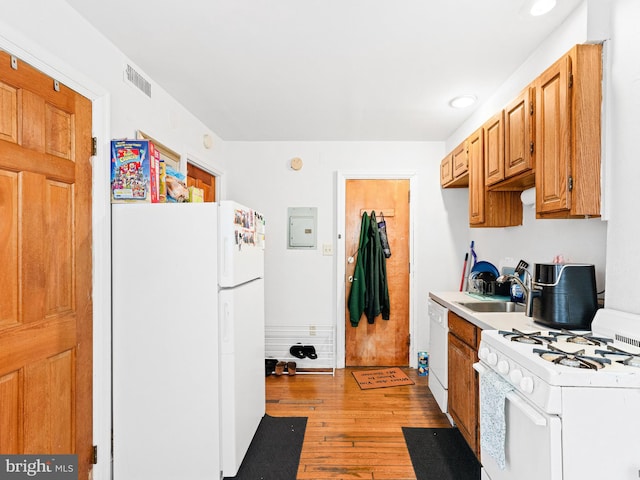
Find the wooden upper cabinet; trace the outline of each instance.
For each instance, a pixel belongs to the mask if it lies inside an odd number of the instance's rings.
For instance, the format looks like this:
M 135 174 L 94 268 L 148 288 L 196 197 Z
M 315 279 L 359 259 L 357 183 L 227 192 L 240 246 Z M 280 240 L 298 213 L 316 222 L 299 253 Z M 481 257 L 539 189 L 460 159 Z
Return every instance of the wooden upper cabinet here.
M 469 222 L 471 226 L 484 224 L 485 219 L 485 210 L 484 206 L 485 196 L 484 165 L 484 130 L 482 127 L 477 130 L 467 139 L 468 149 L 469 173 Z
M 469 162 L 467 152 L 467 148 L 465 142 L 463 142 L 454 149 L 452 153 L 453 171 L 454 178 L 458 178 L 463 175 L 468 173 Z
M 535 182 L 534 173 L 535 162 L 534 135 L 534 97 L 535 87 L 527 87 L 522 93 L 505 108 L 505 178 L 511 178 L 528 172 L 527 178 L 519 179 L 520 186 L 524 189 L 534 186 Z
M 453 179 L 453 171 L 452 154 L 450 153 L 441 161 L 440 168 L 440 181 L 442 188 L 448 185 Z
M 484 128 L 485 136 L 484 147 L 485 185 L 490 185 L 505 179 L 504 143 L 504 111 L 500 111 L 485 123 Z
M 466 142 L 463 142 L 450 153 L 441 161 L 441 172 L 440 177 L 442 188 L 449 188 L 468 187 L 469 183 L 468 169 L 468 159 Z
M 497 115 L 487 122 L 467 139 L 469 162 L 469 223 L 471 227 L 505 227 L 522 225 L 522 205 L 519 191 L 492 191 L 487 189 L 485 179 L 485 162 L 490 161 L 494 164 L 500 163 L 498 158 L 503 158 L 503 141 L 501 116 Z
M 600 45 L 577 45 L 544 72 L 536 81 L 535 119 L 536 181 L 536 209 L 538 218 L 564 218 L 600 215 L 601 95 L 602 61 Z

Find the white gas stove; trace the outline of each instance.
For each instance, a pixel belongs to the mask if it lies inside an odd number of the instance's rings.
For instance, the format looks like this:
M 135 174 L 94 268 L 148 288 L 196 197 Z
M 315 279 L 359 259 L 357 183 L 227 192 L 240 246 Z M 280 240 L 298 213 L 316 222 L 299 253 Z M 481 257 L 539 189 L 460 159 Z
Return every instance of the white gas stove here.
M 582 480 L 595 478 L 637 479 L 640 475 L 640 354 L 640 316 L 603 308 L 596 313 L 590 332 L 576 332 L 543 330 L 512 331 L 484 330 L 478 353 L 480 360 L 476 367 L 480 374 L 481 388 L 481 446 L 484 478 L 492 480 L 543 478 L 557 480 Z M 498 441 L 491 439 L 492 445 L 482 434 L 482 408 L 495 401 L 497 391 L 503 392 L 506 435 Z M 504 442 L 504 449 L 497 457 L 494 453 L 499 442 Z M 490 431 L 493 427 L 485 416 L 485 428 Z M 522 455 L 521 450 L 529 450 L 528 457 Z

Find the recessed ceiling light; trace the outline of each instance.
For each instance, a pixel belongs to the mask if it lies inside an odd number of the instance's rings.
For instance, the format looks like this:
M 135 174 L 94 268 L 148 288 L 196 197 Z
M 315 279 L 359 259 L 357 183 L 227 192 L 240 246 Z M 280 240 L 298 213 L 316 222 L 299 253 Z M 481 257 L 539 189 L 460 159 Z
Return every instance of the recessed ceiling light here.
M 545 14 L 552 10 L 556 5 L 556 0 L 536 0 L 531 4 L 530 13 L 533 16 L 540 16 Z
M 474 95 L 462 95 L 452 99 L 450 102 L 450 106 L 454 108 L 465 108 L 475 103 L 478 98 Z

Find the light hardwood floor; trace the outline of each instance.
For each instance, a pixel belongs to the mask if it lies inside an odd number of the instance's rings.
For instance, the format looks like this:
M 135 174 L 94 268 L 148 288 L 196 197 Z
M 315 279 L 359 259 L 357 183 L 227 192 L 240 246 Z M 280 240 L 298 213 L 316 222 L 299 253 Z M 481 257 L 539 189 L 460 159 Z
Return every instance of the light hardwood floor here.
M 351 373 L 364 368 L 336 369 L 335 375 L 321 375 L 269 376 L 266 380 L 266 413 L 272 416 L 304 416 L 308 418 L 297 478 L 301 480 L 347 480 L 358 479 L 381 480 L 416 480 L 401 427 L 450 427 L 445 415 L 441 413 L 428 387 L 428 376 L 418 376 L 416 369 L 402 368 L 416 385 L 361 390 Z

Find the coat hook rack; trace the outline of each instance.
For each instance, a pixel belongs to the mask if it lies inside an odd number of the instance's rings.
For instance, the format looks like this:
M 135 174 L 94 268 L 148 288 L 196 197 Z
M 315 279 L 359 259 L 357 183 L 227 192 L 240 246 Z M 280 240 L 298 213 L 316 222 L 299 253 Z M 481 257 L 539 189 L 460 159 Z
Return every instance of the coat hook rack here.
M 372 211 L 375 211 L 376 215 L 377 216 L 384 215 L 384 217 L 391 217 L 395 216 L 395 209 L 382 209 L 370 208 L 368 209 L 361 209 L 360 212 L 360 216 L 362 216 L 366 211 L 368 214 Z

